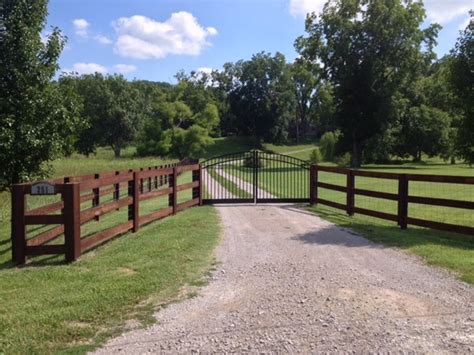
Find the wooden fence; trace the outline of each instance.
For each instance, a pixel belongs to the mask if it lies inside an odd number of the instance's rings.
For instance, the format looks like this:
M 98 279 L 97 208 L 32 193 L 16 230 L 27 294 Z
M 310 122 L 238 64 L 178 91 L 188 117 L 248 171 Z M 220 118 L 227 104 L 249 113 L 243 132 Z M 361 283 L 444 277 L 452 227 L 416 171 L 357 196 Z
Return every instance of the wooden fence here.
M 54 194 L 60 194 L 61 200 L 28 211 L 27 198 L 38 185 L 33 183 L 14 185 L 12 193 L 12 251 L 13 261 L 19 264 L 25 264 L 27 256 L 64 254 L 67 261 L 74 261 L 85 251 L 116 236 L 130 231 L 135 232 L 143 225 L 176 213 L 192 206 L 202 204 L 201 168 L 199 164 L 183 165 L 176 164 L 137 170 L 119 171 L 59 179 L 48 181 L 54 189 Z M 81 226 L 94 220 L 98 222 L 102 215 L 116 212 L 126 207 L 128 211 L 128 219 L 120 224 L 97 231 L 85 237 L 81 237 Z M 166 203 L 158 209 L 144 215 L 140 213 L 141 202 L 168 196 Z M 29 225 L 43 226 L 37 228 L 46 228 L 50 225 L 57 225 L 31 237 L 27 237 Z M 178 204 L 178 192 L 192 190 L 190 199 Z M 186 172 L 192 172 L 191 182 L 179 185 L 178 177 Z M 61 244 L 57 243 L 63 235 L 65 241 Z
M 419 182 L 464 185 L 469 185 L 474 189 L 474 177 L 410 174 L 391 173 L 355 170 L 336 167 L 328 167 L 313 165 L 310 172 L 310 201 L 313 205 L 320 204 L 343 210 L 351 216 L 356 213 L 396 222 L 402 229 L 406 229 L 408 225 L 412 225 L 458 233 L 474 235 L 474 201 L 474 195 L 470 194 L 471 201 L 419 196 L 410 194 L 410 182 Z M 470 215 L 471 225 L 459 225 L 418 218 L 410 216 L 410 204 L 454 208 L 466 210 Z M 398 181 L 398 188 L 396 193 L 385 192 L 356 188 L 356 180 L 359 177 L 375 178 L 386 180 Z M 357 207 L 355 203 L 356 196 L 364 196 L 373 198 L 393 201 L 397 202 L 397 214 Z M 320 172 L 345 175 L 345 186 L 319 181 Z M 337 202 L 319 197 L 318 189 L 323 189 L 345 193 L 345 203 Z

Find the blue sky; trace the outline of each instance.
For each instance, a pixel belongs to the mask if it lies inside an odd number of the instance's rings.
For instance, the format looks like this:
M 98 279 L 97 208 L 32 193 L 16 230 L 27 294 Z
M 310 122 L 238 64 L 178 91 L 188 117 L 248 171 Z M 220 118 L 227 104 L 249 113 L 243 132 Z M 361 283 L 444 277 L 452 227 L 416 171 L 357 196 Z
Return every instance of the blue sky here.
M 319 11 L 326 0 L 50 0 L 48 26 L 59 26 L 69 39 L 60 60 L 61 69 L 87 73 L 97 71 L 105 73 L 121 73 L 130 78 L 174 82 L 173 76 L 181 69 L 187 71 L 210 68 L 219 69 L 226 62 L 250 58 L 252 54 L 262 51 L 274 52 L 281 51 L 290 61 L 296 57 L 293 45 L 295 38 L 304 33 L 304 16 L 307 11 Z M 447 53 L 453 46 L 459 33 L 460 28 L 467 25 L 469 8 L 474 8 L 474 0 L 425 0 L 428 17 L 427 21 L 437 22 L 443 25 L 436 50 L 440 56 Z

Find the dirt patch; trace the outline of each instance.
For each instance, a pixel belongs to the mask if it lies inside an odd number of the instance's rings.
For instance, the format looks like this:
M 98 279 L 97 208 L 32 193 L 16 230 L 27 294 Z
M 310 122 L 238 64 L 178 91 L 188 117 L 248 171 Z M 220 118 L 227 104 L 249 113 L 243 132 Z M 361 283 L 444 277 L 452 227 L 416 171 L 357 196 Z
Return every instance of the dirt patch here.
M 156 314 L 157 324 L 145 329 L 128 332 L 111 341 L 97 353 L 189 352 L 391 352 L 466 353 L 474 351 L 474 289 L 442 270 L 425 265 L 416 258 L 396 250 L 378 245 L 292 206 L 218 206 L 223 221 L 224 237 L 216 253 L 219 264 L 209 284 L 201 289 L 198 297 L 171 305 Z

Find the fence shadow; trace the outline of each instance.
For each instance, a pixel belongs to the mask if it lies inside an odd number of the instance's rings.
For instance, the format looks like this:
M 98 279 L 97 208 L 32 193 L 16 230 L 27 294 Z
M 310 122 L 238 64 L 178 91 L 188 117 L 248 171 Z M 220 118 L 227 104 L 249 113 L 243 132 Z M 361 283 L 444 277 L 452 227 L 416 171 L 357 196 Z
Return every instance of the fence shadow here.
M 287 205 L 279 207 L 295 212 L 313 216 L 317 216 L 327 221 L 337 222 L 338 224 L 332 224 L 317 231 L 295 236 L 294 239 L 305 243 L 325 245 L 325 244 L 344 245 L 348 247 L 374 247 L 379 248 L 394 247 L 402 249 L 406 249 L 418 246 L 428 245 L 448 247 L 463 250 L 474 250 L 474 241 L 468 236 L 424 228 L 411 226 L 405 230 L 400 229 L 397 225 L 379 224 L 374 219 L 374 224 L 367 221 L 358 221 L 357 218 L 347 216 L 341 211 L 325 209 L 317 211 L 317 213 L 307 210 L 308 206 L 291 206 Z

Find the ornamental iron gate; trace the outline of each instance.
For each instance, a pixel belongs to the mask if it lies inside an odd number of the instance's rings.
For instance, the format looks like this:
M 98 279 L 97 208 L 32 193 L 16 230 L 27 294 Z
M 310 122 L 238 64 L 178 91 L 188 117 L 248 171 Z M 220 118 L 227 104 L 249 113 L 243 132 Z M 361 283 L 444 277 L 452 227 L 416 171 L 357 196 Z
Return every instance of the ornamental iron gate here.
M 228 203 L 258 203 L 281 202 L 310 202 L 310 162 L 284 155 L 253 150 L 252 151 L 228 154 L 212 158 L 202 162 L 203 203 L 207 204 Z

